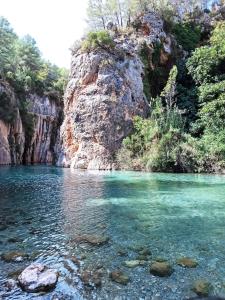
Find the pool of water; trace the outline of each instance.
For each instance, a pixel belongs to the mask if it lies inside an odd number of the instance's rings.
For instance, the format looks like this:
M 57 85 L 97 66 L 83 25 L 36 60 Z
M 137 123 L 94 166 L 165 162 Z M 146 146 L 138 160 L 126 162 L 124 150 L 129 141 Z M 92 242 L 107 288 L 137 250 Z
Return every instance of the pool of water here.
M 225 177 L 214 175 L 155 174 L 135 172 L 105 172 L 79 171 L 41 166 L 29 167 L 0 167 L 0 223 L 8 224 L 0 230 L 0 252 L 21 251 L 29 254 L 31 260 L 17 263 L 0 261 L 0 298 L 7 299 L 135 299 L 170 300 L 188 299 L 195 296 L 191 288 L 196 279 L 208 280 L 213 286 L 212 294 L 225 296 Z M 47 294 L 30 294 L 23 292 L 19 288 L 6 292 L 3 283 L 32 262 L 40 262 L 58 270 L 61 274 L 55 290 Z M 174 273 L 169 277 L 162 278 L 151 275 L 148 266 L 158 257 L 168 260 L 174 269 Z M 149 249 L 152 253 L 145 265 L 127 269 L 123 261 L 137 259 L 137 249 L 142 246 Z M 101 270 L 101 287 L 85 285 L 81 274 L 86 270 L 91 271 Z M 119 269 L 129 275 L 129 283 L 125 286 L 113 282 L 109 276 L 110 272 Z M 184 255 L 193 258 L 200 264 L 194 269 L 182 268 L 176 264 L 176 260 Z M 84 236 L 109 238 L 108 242 L 99 246 L 93 245 L 82 240 Z M 71 261 L 71 256 L 76 256 L 80 262 L 80 267 Z M 125 256 L 118 255 L 122 251 Z

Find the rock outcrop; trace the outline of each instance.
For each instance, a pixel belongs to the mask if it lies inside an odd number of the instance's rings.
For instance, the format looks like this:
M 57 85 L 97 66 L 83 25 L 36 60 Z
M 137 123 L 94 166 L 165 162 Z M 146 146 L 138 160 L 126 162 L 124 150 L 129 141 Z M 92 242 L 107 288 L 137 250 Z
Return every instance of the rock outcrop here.
M 35 94 L 26 95 L 26 102 L 28 103 L 27 114 L 33 118 L 32 124 L 32 128 L 27 128 L 19 108 L 19 101 L 14 92 L 7 83 L 0 81 L 0 94 L 7 98 L 12 108 L 11 114 L 13 114 L 12 120 L 2 119 L 0 117 L 0 165 L 29 163 L 53 163 L 55 156 L 56 158 L 55 148 L 57 137 L 59 133 L 60 115 L 62 111 L 62 107 L 55 101 L 46 96 L 41 97 Z M 5 115 L 10 113 L 6 110 Z M 30 129 L 29 136 L 27 132 L 28 132 Z
M 101 47 L 91 51 L 83 51 L 80 47 L 73 53 L 71 67 L 70 79 L 66 90 L 64 102 L 64 112 L 65 118 L 61 130 L 61 143 L 62 145 L 57 164 L 60 166 L 88 169 L 111 169 L 116 168 L 115 160 L 115 156 L 118 150 L 121 146 L 122 140 L 130 134 L 133 128 L 133 118 L 138 115 L 143 117 L 147 116 L 149 109 L 143 90 L 143 65 L 138 55 L 141 46 L 144 42 L 151 47 L 156 41 L 161 41 L 164 46 L 164 52 L 169 55 L 171 50 L 171 41 L 163 30 L 163 22 L 157 14 L 150 13 L 138 19 L 138 31 L 126 34 L 111 30 L 111 35 L 114 45 L 114 49 L 108 49 Z

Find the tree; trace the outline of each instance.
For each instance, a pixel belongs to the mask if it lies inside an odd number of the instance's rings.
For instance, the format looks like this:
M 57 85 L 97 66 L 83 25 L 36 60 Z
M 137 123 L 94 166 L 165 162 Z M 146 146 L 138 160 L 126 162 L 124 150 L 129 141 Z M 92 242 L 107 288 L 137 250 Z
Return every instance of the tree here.
M 0 76 L 2 77 L 6 77 L 7 73 L 8 72 L 12 72 L 12 68 L 14 55 L 14 43 L 17 38 L 15 33 L 14 33 L 12 28 L 9 23 L 5 18 L 1 17 L 0 18 Z

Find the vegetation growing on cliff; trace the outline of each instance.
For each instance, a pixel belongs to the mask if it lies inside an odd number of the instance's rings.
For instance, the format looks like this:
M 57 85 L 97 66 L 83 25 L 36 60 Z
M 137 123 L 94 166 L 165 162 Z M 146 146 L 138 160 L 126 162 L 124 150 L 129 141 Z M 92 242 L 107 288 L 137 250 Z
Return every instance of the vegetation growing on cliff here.
M 152 110 L 149 119 L 145 120 L 138 117 L 134 121 L 134 133 L 123 141 L 123 146 L 118 155 L 118 160 L 121 168 L 136 169 L 143 169 L 155 171 L 203 172 L 215 172 L 222 171 L 225 167 L 225 125 L 224 125 L 225 113 L 225 21 L 220 21 L 216 26 L 207 45 L 197 48 L 189 57 L 186 61 L 186 67 L 179 65 L 179 59 L 177 62 L 178 68 L 174 66 L 171 70 L 167 83 L 160 96 L 152 100 Z M 187 114 L 187 109 L 192 110 Z
M 7 82 L 14 91 L 18 99 L 21 115 L 27 115 L 27 109 L 25 104 L 27 96 L 31 93 L 35 93 L 41 96 L 47 95 L 56 101 L 62 101 L 65 86 L 68 74 L 67 70 L 58 67 L 43 59 L 34 39 L 30 36 L 26 36 L 21 39 L 15 34 L 10 24 L 5 18 L 1 17 L 0 20 L 0 78 L 3 82 Z M 6 94 L 2 93 L 0 97 L 1 119 L 7 122 L 11 122 L 15 116 L 14 108 L 11 102 L 7 99 Z M 22 119 L 24 120 L 25 127 L 27 123 L 27 117 Z M 31 120 L 30 122 L 28 127 L 31 126 Z

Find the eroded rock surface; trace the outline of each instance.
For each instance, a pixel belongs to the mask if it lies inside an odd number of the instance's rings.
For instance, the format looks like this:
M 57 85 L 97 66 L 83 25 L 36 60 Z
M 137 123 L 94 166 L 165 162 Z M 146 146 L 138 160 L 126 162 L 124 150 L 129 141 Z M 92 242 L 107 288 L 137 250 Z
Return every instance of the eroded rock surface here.
M 23 117 L 19 109 L 20 105 L 15 93 L 11 87 L 1 79 L 0 84 L 0 96 L 5 98 L 10 102 L 10 106 L 14 108 L 10 112 L 6 109 L 2 113 L 2 120 L 0 114 L 0 165 L 18 164 L 25 163 L 29 164 L 32 163 L 53 163 L 54 159 L 57 155 L 57 136 L 59 135 L 60 115 L 62 107 L 55 101 L 46 96 L 41 97 L 36 94 L 30 94 L 26 96 L 26 101 L 28 105 L 28 112 L 33 118 L 34 125 L 31 132 L 31 128 L 27 128 L 23 121 Z M 12 117 L 10 120 L 10 113 Z

